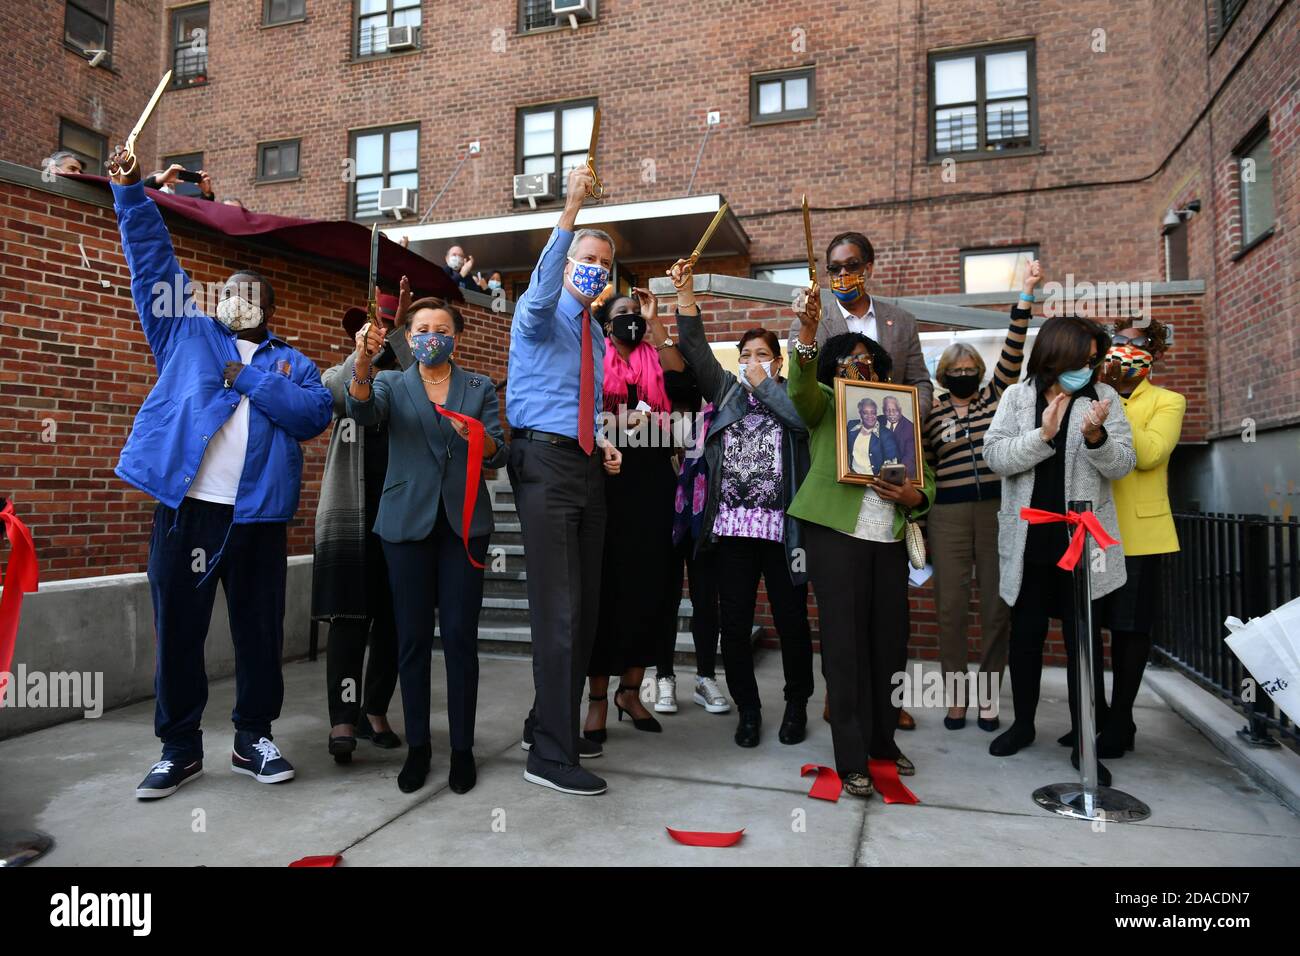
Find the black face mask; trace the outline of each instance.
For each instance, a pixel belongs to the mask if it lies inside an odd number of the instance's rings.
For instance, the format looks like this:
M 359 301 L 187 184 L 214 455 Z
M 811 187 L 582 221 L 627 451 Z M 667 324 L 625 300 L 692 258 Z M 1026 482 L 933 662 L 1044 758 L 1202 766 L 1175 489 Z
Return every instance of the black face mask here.
M 964 376 L 955 376 L 947 373 L 944 377 L 944 383 L 951 394 L 958 398 L 967 398 L 974 394 L 979 388 L 979 376 L 974 375 Z
M 646 333 L 646 320 L 640 315 L 633 312 L 613 317 L 610 321 L 611 327 L 611 336 L 633 346 L 638 345 Z

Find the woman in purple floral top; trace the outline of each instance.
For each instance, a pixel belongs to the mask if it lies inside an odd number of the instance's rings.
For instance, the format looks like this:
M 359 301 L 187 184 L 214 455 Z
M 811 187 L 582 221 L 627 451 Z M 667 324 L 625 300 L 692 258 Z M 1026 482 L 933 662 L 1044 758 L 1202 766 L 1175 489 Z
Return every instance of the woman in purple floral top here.
M 807 580 L 795 522 L 785 513 L 808 467 L 807 432 L 784 389 L 780 341 L 774 333 L 758 327 L 745 333 L 738 344 L 739 364 L 734 370 L 724 369 L 709 346 L 694 298 L 688 263 L 678 262 L 669 273 L 677 288 L 677 318 L 680 351 L 694 374 L 704 399 L 714 405 L 703 454 L 708 493 L 698 520 L 698 551 L 714 552 L 721 622 L 721 642 L 727 685 L 740 713 L 735 739 L 739 746 L 756 747 L 760 739 L 761 705 L 753 667 L 752 634 L 759 581 L 763 580 L 782 647 L 786 706 L 778 737 L 785 744 L 802 742 L 806 732 L 806 704 L 813 691 L 812 646 L 807 614 Z

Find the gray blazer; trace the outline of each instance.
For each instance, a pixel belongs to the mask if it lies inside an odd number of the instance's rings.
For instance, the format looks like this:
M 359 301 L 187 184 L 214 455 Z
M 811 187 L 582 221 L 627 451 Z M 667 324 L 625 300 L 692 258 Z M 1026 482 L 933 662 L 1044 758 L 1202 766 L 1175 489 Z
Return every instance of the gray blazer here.
M 1009 606 L 1015 604 L 1021 587 L 1028 523 L 1019 517 L 1021 508 L 1031 505 L 1036 466 L 1054 454 L 1054 448 L 1043 440 L 1041 427 L 1035 426 L 1037 391 L 1032 381 L 1014 384 L 1005 391 L 984 439 L 983 456 L 990 469 L 1003 477 L 998 540 L 1000 575 L 999 594 Z M 1065 439 L 1065 500 L 1088 500 L 1104 528 L 1117 541 L 1121 541 L 1111 482 L 1127 475 L 1136 465 L 1131 428 L 1117 391 L 1099 382 L 1094 386 L 1099 400 L 1111 399 L 1105 425 L 1107 440 L 1097 449 L 1087 449 L 1081 429 L 1086 406 L 1075 402 L 1068 423 L 1063 423 L 1057 437 Z M 1092 596 L 1094 600 L 1121 587 L 1127 581 L 1121 544 L 1105 550 L 1099 571 L 1095 566 L 1091 576 Z
M 360 426 L 388 422 L 389 462 L 374 532 L 388 542 L 420 541 L 432 533 L 440 498 L 452 527 L 460 535 L 465 494 L 467 444 L 429 402 L 416 363 L 403 371 L 380 371 L 372 387 L 370 400 L 362 402 L 347 394 L 347 412 Z M 482 461 L 483 468 L 500 468 L 505 462 L 506 450 L 495 386 L 487 376 L 470 373 L 452 363 L 452 377 L 445 407 L 480 420 L 497 445 L 495 455 Z M 491 503 L 484 478 L 480 475 L 477 499 L 469 530 L 469 537 L 488 535 L 494 528 Z
M 933 397 L 933 386 L 921 347 L 915 316 L 905 310 L 876 298 L 874 302 L 877 323 L 878 343 L 889 355 L 893 363 L 892 380 L 896 383 L 916 386 L 918 392 L 918 402 L 923 420 L 930 413 Z M 833 300 L 823 304 L 822 320 L 818 325 L 817 341 L 820 346 L 833 336 L 846 333 L 850 330 L 837 302 Z M 793 356 L 793 344 L 801 329 L 801 322 L 797 317 L 792 325 L 789 337 L 789 351 Z

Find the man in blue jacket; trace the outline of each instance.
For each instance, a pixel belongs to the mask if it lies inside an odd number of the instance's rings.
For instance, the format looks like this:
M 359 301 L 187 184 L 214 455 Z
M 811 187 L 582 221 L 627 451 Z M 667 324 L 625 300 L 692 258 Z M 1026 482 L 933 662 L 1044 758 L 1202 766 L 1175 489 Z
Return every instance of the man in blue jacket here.
M 201 719 L 208 695 L 203 650 L 219 580 L 224 589 L 236 659 L 236 694 L 231 769 L 267 784 L 291 780 L 295 772 L 272 741 L 271 724 L 279 715 L 283 694 L 281 660 L 287 560 L 286 528 L 298 505 L 302 460 L 299 443 L 317 436 L 331 423 L 332 401 L 312 362 L 266 329 L 275 307 L 273 288 L 254 272 L 236 272 L 223 286 L 215 320 L 204 314 L 189 294 L 189 279 L 179 265 L 160 212 L 139 181 L 138 169 L 124 175 L 120 149 L 110 162 L 114 198 L 136 308 L 159 375 L 137 416 L 114 472 L 125 481 L 156 498 L 148 567 L 156 634 L 156 734 L 162 739 L 162 755 L 135 791 L 138 798 L 164 798 L 203 772 Z

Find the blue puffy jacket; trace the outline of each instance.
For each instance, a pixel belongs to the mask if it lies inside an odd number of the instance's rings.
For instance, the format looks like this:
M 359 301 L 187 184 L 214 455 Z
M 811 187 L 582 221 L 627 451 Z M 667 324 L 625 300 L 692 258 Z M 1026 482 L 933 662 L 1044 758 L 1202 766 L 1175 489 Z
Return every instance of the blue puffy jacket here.
M 298 507 L 302 465 L 300 443 L 319 435 L 332 421 L 332 399 L 309 358 L 271 334 L 228 389 L 222 376 L 226 362 L 240 360 L 233 332 L 203 313 L 187 292 L 189 280 L 178 262 L 158 207 L 140 184 L 112 186 L 126 260 L 131 274 L 133 299 L 158 370 L 158 378 L 137 415 L 114 473 L 171 508 L 179 508 L 198 470 L 209 441 L 236 410 L 241 394 L 250 400 L 248 447 L 234 507 L 234 523 L 288 522 Z

